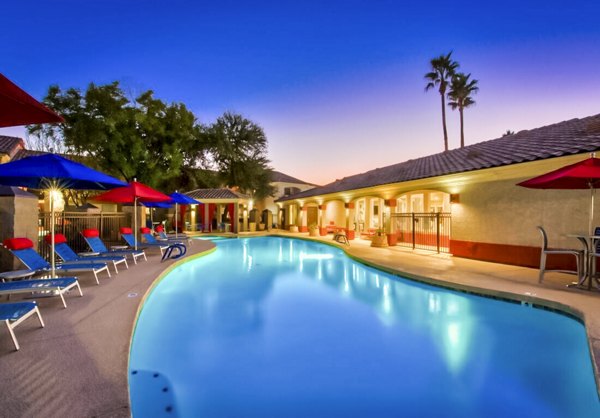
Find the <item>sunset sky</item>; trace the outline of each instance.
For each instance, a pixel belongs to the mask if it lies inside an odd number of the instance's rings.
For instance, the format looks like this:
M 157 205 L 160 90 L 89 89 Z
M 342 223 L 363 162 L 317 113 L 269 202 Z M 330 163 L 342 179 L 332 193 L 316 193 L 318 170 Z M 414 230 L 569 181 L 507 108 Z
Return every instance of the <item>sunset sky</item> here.
M 439 2 L 401 1 L 208 1 L 74 0 L 38 1 L 20 0 L 2 4 L 0 42 L 0 72 L 38 99 L 42 99 L 50 84 L 85 89 L 89 82 L 101 84 L 119 80 L 125 90 L 134 93 L 149 89 L 166 102 L 184 102 L 203 123 L 210 123 L 227 110 L 241 113 L 265 128 L 272 168 L 311 183 L 324 184 L 344 176 L 443 151 L 439 93 L 423 91 L 429 59 L 452 50 L 462 69 L 480 82 L 480 91 L 475 98 L 477 104 L 465 112 L 466 144 L 500 137 L 507 129 L 517 131 L 600 113 L 600 2 L 504 1 L 490 5 L 474 1 Z M 450 148 L 459 145 L 458 113 L 448 110 Z M 24 136 L 24 128 L 0 129 L 0 134 Z

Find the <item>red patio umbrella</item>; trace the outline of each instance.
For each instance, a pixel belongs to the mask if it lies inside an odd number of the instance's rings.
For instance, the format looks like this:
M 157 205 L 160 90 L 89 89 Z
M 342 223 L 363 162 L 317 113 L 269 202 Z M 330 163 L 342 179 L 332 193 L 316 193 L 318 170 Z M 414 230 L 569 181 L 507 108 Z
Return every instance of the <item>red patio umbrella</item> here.
M 589 234 L 591 235 L 593 231 L 594 205 L 594 198 L 595 190 L 600 184 L 600 159 L 596 158 L 594 153 L 590 158 L 558 169 L 531 179 L 518 183 L 519 186 L 538 189 L 589 189 L 591 198 L 590 201 L 589 224 Z
M 64 122 L 63 118 L 47 107 L 36 100 L 0 73 L 0 127 L 4 127 L 43 123 L 53 123 Z
M 119 187 L 94 197 L 94 200 L 121 203 L 134 203 L 134 228 L 132 228 L 134 232 L 134 237 L 135 249 L 137 249 L 137 202 L 161 202 L 172 201 L 171 197 L 160 192 L 148 186 L 134 180 L 124 187 Z

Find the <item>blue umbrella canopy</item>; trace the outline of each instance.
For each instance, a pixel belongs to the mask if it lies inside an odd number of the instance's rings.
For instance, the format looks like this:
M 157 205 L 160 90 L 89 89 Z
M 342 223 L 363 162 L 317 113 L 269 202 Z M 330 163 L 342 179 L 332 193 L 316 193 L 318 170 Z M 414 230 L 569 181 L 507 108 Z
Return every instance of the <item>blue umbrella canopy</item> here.
M 36 189 L 49 189 L 54 190 L 59 189 L 104 190 L 127 185 L 127 183 L 90 168 L 82 164 L 67 159 L 55 154 L 43 154 L 38 156 L 33 156 L 0 165 L 0 185 L 25 187 Z M 51 218 L 51 272 L 53 277 L 55 272 L 55 238 L 54 198 L 51 192 L 50 196 Z
M 181 205 L 200 204 L 202 203 L 184 194 L 178 193 L 179 192 L 175 192 L 168 195 L 172 198 L 173 202 Z
M 57 188 L 87 190 L 104 190 L 127 185 L 127 183 L 78 163 L 67 159 L 55 154 L 43 154 L 43 155 L 27 157 L 19 160 L 0 165 L 0 184 L 10 186 L 18 186 L 39 189 Z
M 174 204 L 174 202 L 142 202 L 143 205 L 147 207 L 154 208 L 171 208 Z

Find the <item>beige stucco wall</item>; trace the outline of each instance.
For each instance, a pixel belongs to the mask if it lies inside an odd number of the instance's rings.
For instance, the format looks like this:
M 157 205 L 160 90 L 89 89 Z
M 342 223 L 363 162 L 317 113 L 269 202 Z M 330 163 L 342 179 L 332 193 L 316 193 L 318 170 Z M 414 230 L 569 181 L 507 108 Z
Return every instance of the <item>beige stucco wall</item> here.
M 585 232 L 588 227 L 590 192 L 586 190 L 540 190 L 523 188 L 515 184 L 526 178 L 518 179 L 465 185 L 460 192 L 460 203 L 451 205 L 452 217 L 452 239 L 467 241 L 530 246 L 541 246 L 541 238 L 536 226 L 540 225 L 546 228 L 551 246 L 578 246 L 576 239 L 564 236 L 574 232 Z M 596 212 L 596 225 L 600 225 L 600 220 Z
M 273 197 L 268 197 L 260 201 L 256 201 L 254 206 L 261 212 L 265 209 L 270 210 L 275 216 L 278 212 L 278 207 L 274 200 L 276 200 L 283 196 L 285 187 L 297 187 L 302 191 L 314 188 L 315 186 L 307 184 L 297 183 L 275 182 L 270 184 L 275 188 L 275 192 Z
M 327 227 L 332 221 L 334 225 L 339 226 L 345 226 L 345 211 L 344 202 L 339 200 L 334 200 L 326 203 L 326 209 L 322 211 L 322 218 L 323 216 L 322 225 Z
M 37 248 L 38 221 L 38 197 L 32 194 L 29 196 L 12 196 L 0 197 L 0 240 L 16 237 L 23 237 L 28 238 L 34 243 L 34 247 Z M 12 270 L 25 267 L 7 250 L 3 248 L 0 251 L 0 267 L 1 271 Z

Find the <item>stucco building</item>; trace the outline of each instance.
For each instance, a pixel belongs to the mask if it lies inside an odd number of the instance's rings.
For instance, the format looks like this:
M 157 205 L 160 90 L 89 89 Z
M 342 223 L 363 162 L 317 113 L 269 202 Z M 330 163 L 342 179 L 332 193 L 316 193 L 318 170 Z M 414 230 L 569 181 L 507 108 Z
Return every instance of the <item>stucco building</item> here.
M 533 190 L 520 187 L 516 184 L 527 179 L 584 159 L 600 148 L 600 114 L 529 130 L 437 154 L 407 161 L 352 176 L 290 196 L 279 198 L 277 202 L 286 213 L 287 226 L 298 226 L 301 231 L 315 221 L 323 230 L 330 225 L 345 227 L 351 235 L 370 235 L 375 230 L 385 230 L 392 238 L 391 243 L 448 252 L 456 256 L 534 267 L 539 265 L 541 238 L 535 226 L 542 225 L 548 232 L 551 245 L 574 248 L 579 246 L 576 239 L 568 237 L 569 233 L 587 231 L 590 191 L 572 190 Z M 548 262 L 550 266 L 569 264 L 568 259 L 557 256 Z

